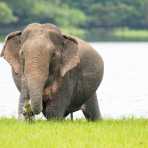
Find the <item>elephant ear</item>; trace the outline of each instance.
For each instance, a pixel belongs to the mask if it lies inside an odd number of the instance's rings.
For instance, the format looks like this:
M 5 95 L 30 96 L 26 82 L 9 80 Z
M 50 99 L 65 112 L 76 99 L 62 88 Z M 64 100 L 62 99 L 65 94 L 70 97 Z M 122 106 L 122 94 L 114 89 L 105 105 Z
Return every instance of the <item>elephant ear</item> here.
M 62 78 L 66 73 L 74 68 L 80 63 L 80 59 L 78 51 L 78 42 L 73 38 L 69 36 L 65 35 L 63 35 L 64 41 L 64 47 L 62 51 L 62 58 L 61 73 Z
M 66 74 L 68 72 L 74 68 L 78 65 L 79 65 L 80 61 L 78 50 L 78 45 L 77 41 L 73 38 L 69 36 L 63 35 L 56 32 L 51 32 L 50 30 L 50 38 L 51 40 L 54 44 L 56 48 L 56 52 L 52 58 L 52 60 L 50 64 L 50 70 L 49 74 L 51 79 L 47 84 L 44 90 L 44 94 L 45 96 L 50 94 L 51 96 L 52 92 L 54 95 L 58 90 L 61 84 L 61 80 L 60 78 L 64 77 Z
M 20 39 L 21 31 L 15 31 L 17 32 L 13 32 L 7 35 L 6 39 L 5 37 L 5 42 L 1 53 L 1 57 L 5 57 L 4 58 L 12 67 L 12 68 L 17 75 L 20 71 L 20 64 L 19 57 L 20 43 Z
M 53 64 L 52 64 L 54 68 L 53 68 L 55 72 L 53 73 L 60 73 L 60 76 L 63 77 L 64 77 L 67 72 L 71 70 L 75 67 L 80 63 L 80 60 L 78 50 L 78 45 L 77 41 L 73 38 L 69 36 L 65 35 L 62 34 L 54 31 L 50 31 L 50 38 L 54 45 L 55 45 L 56 49 L 56 57 L 54 61 L 53 59 Z

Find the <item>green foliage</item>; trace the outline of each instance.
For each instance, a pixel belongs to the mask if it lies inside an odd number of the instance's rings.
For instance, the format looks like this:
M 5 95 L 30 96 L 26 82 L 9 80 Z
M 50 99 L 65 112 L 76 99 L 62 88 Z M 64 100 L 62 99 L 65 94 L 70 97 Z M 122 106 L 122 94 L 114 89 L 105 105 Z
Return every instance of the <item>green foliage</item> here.
M 83 29 L 69 26 L 65 27 L 67 26 L 61 28 L 61 29 L 64 33 L 69 34 L 76 36 L 78 36 L 84 38 L 85 38 L 86 34 L 86 31 Z
M 0 23 L 8 23 L 16 21 L 16 17 L 14 17 L 13 13 L 12 15 L 12 10 L 10 9 L 6 3 L 2 2 L 0 2 Z
M 9 32 L 11 29 L 21 28 L 27 24 L 34 22 L 41 22 L 39 23 L 49 22 L 58 25 L 63 30 L 68 33 L 82 37 L 87 39 L 91 36 L 93 32 L 95 33 L 93 37 L 96 40 L 99 36 L 110 37 L 111 33 L 109 32 L 114 31 L 114 28 L 119 28 L 124 27 L 122 28 L 137 29 L 148 29 L 148 0 L 87 0 L 83 1 L 77 0 L 0 0 L 0 30 L 3 34 L 7 34 L 6 28 Z M 103 33 L 98 29 L 102 28 L 108 32 L 103 31 L 104 35 L 99 33 Z M 5 26 L 3 24 L 9 24 Z
M 41 1 L 37 3 L 35 3 L 33 11 L 33 15 L 37 16 L 41 18 L 43 17 L 50 21 L 48 22 L 52 22 L 54 23 L 62 28 L 67 32 L 67 31 L 67 27 L 69 31 L 68 32 L 72 32 L 70 33 L 77 35 L 79 34 L 82 35 L 83 33 L 83 32 L 79 26 L 83 24 L 85 22 L 86 18 L 85 14 L 81 11 L 78 9 L 74 9 L 69 7 L 68 5 L 64 4 L 63 4 L 59 6 L 55 3 L 50 3 L 47 1 Z M 77 33 L 74 32 L 76 31 Z
M 93 13 L 94 11 L 94 15 L 90 21 L 95 22 L 93 23 L 97 26 L 122 26 L 126 25 L 126 20 L 128 20 L 129 16 L 133 14 L 134 12 L 134 7 L 130 6 L 126 6 L 128 5 L 121 3 L 117 3 L 119 4 L 114 5 L 116 4 L 96 4 L 92 5 L 91 10 Z
M 3 42 L 5 38 L 5 36 L 4 35 L 0 35 L 0 42 Z
M 97 147 L 104 148 L 146 148 L 148 144 L 148 139 L 147 141 L 148 133 L 148 121 L 145 119 L 136 119 L 114 120 L 108 120 L 97 122 L 89 122 L 84 120 L 68 121 L 36 121 L 31 124 L 24 122 L 18 121 L 14 119 L 0 119 L 0 147 L 3 148 L 20 148 L 18 147 L 25 148 L 50 148 L 48 147 L 55 148 L 99 148 Z
M 31 14 L 33 4 L 38 1 L 34 0 L 22 0 L 24 1 L 20 0 L 1 0 L 8 4 L 9 5 L 13 12 L 16 16 L 25 16 Z

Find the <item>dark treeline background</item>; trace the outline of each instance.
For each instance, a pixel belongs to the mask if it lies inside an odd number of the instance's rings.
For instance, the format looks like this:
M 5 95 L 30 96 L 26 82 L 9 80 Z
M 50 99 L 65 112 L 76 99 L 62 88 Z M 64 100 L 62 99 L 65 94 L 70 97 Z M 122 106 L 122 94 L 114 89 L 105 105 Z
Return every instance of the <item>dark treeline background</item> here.
M 1 36 L 5 35 L 10 32 L 18 29 L 22 29 L 26 25 L 33 22 L 38 22 L 42 23 L 47 22 L 53 23 L 60 27 L 64 32 L 79 36 L 87 40 L 94 41 L 103 41 L 107 40 L 111 41 L 118 40 L 143 40 L 148 41 L 148 0 L 0 0 L 0 34 Z

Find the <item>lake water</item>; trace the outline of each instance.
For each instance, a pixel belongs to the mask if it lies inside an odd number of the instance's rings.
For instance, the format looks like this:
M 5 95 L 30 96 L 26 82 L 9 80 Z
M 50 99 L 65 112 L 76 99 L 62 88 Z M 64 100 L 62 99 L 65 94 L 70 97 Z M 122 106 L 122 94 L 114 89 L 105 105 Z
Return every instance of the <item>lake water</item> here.
M 111 118 L 136 117 L 143 117 L 148 118 L 148 65 L 147 67 L 148 61 L 148 43 L 91 43 L 94 48 L 100 53 L 104 60 L 105 66 L 104 78 L 102 83 L 100 87 L 97 92 L 99 102 L 101 111 L 103 118 Z M 12 79 L 11 74 L 10 66 L 1 57 L 0 62 L 0 116 L 8 116 L 8 117 L 17 115 L 17 110 L 18 98 L 19 94 L 16 88 Z M 75 118 L 79 118 L 83 116 L 81 112 L 77 112 L 73 114 Z M 1 43 L 0 47 L 2 47 Z

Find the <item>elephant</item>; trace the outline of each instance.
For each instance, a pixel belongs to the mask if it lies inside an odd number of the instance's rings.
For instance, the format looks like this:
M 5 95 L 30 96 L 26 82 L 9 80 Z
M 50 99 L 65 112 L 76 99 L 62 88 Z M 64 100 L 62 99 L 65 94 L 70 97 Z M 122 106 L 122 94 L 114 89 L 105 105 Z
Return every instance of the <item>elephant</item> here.
M 63 33 L 56 25 L 48 23 L 43 24 L 37 23 L 33 23 L 28 25 L 22 30 L 13 32 L 7 35 L 1 54 L 2 57 L 11 65 L 12 71 L 12 75 L 15 83 L 20 93 L 18 109 L 18 117 L 23 116 L 23 108 L 26 100 L 31 102 L 30 104 L 33 115 L 36 115 L 42 112 L 46 119 L 63 119 L 69 114 L 73 112 L 77 111 L 81 109 L 84 115 L 87 120 L 98 120 L 102 118 L 99 107 L 97 98 L 96 91 L 100 84 L 103 78 L 104 70 L 104 63 L 102 58 L 87 42 L 82 40 L 77 37 L 68 35 Z

